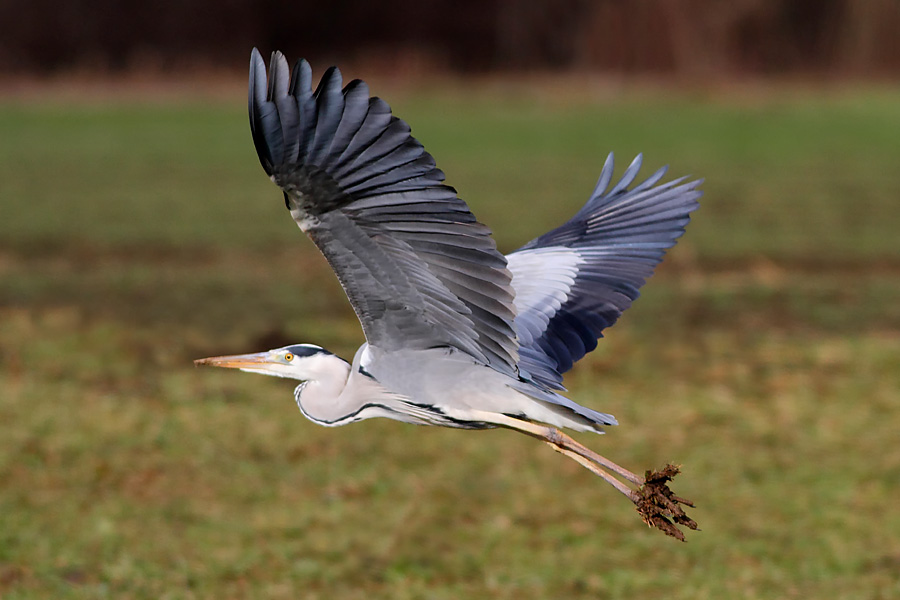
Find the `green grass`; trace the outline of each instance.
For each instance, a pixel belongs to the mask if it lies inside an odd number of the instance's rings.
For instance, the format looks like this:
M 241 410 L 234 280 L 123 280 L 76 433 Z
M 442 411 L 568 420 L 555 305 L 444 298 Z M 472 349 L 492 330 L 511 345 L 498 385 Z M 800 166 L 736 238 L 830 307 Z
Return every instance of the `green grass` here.
M 192 367 L 193 357 L 261 349 L 284 340 L 318 342 L 348 358 L 362 340 L 358 325 L 328 267 L 294 226 L 253 155 L 241 94 L 213 104 L 0 104 L 0 594 L 4 598 L 638 598 L 890 598 L 900 595 L 900 444 L 900 169 L 900 91 L 788 94 L 762 90 L 748 99 L 629 93 L 620 100 L 526 96 L 498 87 L 485 94 L 440 89 L 402 93 L 394 104 L 506 250 L 570 216 L 589 192 L 609 149 L 622 161 L 643 150 L 647 166 L 706 177 L 704 204 L 679 245 L 626 316 L 567 380 L 573 399 L 616 415 L 622 424 L 604 436 L 579 439 L 634 470 L 675 461 L 685 466 L 673 488 L 698 503 L 692 514 L 703 528 L 682 545 L 644 527 L 627 502 L 580 467 L 524 436 L 508 432 L 463 432 L 373 421 L 334 430 L 316 427 L 298 414 L 286 381 Z

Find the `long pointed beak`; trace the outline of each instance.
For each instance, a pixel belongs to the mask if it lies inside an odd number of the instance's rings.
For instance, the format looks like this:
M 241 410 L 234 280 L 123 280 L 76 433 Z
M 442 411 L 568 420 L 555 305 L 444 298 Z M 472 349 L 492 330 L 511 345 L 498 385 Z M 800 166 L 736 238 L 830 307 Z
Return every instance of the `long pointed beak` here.
M 269 357 L 269 352 L 256 353 L 239 355 L 221 356 L 198 359 L 194 361 L 194 365 L 208 365 L 217 367 L 242 369 L 251 368 L 259 368 L 274 363 Z

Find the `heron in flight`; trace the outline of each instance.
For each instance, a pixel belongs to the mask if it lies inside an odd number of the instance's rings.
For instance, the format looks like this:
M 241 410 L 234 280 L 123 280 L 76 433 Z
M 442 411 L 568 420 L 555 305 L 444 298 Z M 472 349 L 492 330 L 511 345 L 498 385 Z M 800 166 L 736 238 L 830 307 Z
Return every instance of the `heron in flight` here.
M 302 414 L 316 424 L 335 427 L 378 416 L 414 424 L 470 429 L 507 428 L 538 438 L 606 480 L 635 503 L 645 522 L 683 540 L 678 524 L 697 529 L 680 505 L 693 505 L 673 494 L 666 483 L 678 472 L 672 465 L 641 478 L 568 437 L 560 428 L 600 433 L 618 421 L 612 416 L 583 406 L 563 396 L 563 374 L 596 346 L 599 337 L 639 295 L 639 290 L 666 252 L 682 234 L 700 195 L 699 181 L 676 180 L 660 184 L 665 167 L 635 185 L 641 162 L 640 154 L 613 184 L 613 156 L 608 157 L 589 201 L 567 222 L 505 256 L 498 251 L 489 229 L 478 222 L 403 120 L 393 116 L 386 102 L 370 95 L 366 84 L 356 79 L 343 88 L 339 69 L 329 68 L 313 91 L 310 65 L 302 59 L 291 70 L 281 52 L 273 53 L 268 74 L 260 53 L 253 49 L 249 77 L 249 108 L 252 137 L 263 169 L 281 189 L 292 218 L 312 240 L 332 267 L 361 323 L 366 339 L 350 363 L 313 344 L 296 344 L 259 353 L 199 359 L 196 363 L 300 380 L 293 394 Z

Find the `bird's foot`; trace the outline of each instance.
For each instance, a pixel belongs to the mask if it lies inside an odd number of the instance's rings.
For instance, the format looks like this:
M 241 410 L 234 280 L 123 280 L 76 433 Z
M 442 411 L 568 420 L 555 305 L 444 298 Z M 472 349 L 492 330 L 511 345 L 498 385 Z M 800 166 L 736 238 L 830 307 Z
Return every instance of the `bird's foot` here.
M 681 470 L 678 466 L 667 464 L 664 468 L 658 471 L 647 471 L 642 485 L 632 493 L 632 498 L 642 519 L 648 526 L 657 528 L 665 534 L 685 542 L 684 533 L 677 527 L 680 525 L 692 530 L 698 530 L 698 524 L 687 515 L 681 505 L 695 507 L 692 502 L 675 495 L 668 486 L 668 482 L 672 480 Z

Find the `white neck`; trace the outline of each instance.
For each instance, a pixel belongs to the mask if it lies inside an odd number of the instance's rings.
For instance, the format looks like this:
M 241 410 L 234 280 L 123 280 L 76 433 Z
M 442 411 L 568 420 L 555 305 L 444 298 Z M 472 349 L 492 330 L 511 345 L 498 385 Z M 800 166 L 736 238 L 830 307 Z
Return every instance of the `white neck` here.
M 322 425 L 341 425 L 339 421 L 353 409 L 346 406 L 348 398 L 341 394 L 346 388 L 350 374 L 351 367 L 349 363 L 333 355 L 319 355 L 305 361 L 314 362 L 304 374 L 305 381 L 295 388 L 295 398 L 302 413 L 311 420 Z

